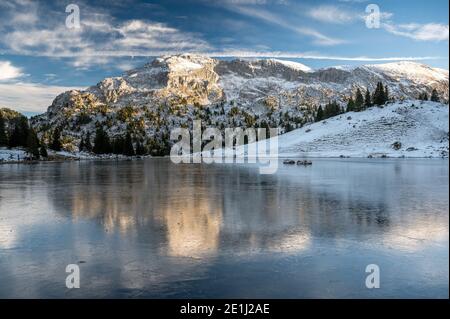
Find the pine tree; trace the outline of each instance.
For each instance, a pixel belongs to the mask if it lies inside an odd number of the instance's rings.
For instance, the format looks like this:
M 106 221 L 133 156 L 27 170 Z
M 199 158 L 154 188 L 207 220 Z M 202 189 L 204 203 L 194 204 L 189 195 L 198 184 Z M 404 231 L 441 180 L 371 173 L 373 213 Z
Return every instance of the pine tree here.
M 29 130 L 28 119 L 24 116 L 14 119 L 14 120 L 12 132 L 9 139 L 9 147 L 19 147 L 17 146 L 27 147 L 28 137 L 30 129 Z
M 119 137 L 118 137 L 114 139 L 112 145 L 112 153 L 118 155 L 118 154 L 122 154 L 124 149 L 124 145 L 123 138 Z
M 27 145 L 28 140 L 28 136 L 30 132 L 30 129 L 28 119 L 24 116 L 23 116 L 19 118 L 19 125 L 18 125 L 20 132 L 19 131 L 20 141 L 20 145 L 26 147 Z
M 146 155 L 147 152 L 144 146 L 141 142 L 138 142 L 136 146 L 136 155 Z
M 41 143 L 40 152 L 41 157 L 46 158 L 48 157 L 48 153 L 46 148 L 44 144 Z
M 60 132 L 59 128 L 56 128 L 53 132 L 51 143 L 50 142 L 49 148 L 55 151 L 61 151 L 62 149 L 62 144 L 60 138 Z
M 110 153 L 112 148 L 111 147 L 110 141 L 108 136 L 101 126 L 99 126 L 96 131 L 96 135 L 94 141 L 94 143 L 93 152 L 97 154 L 106 154 Z
M 379 83 L 378 81 L 375 91 L 373 93 L 372 97 L 372 101 L 373 105 L 378 105 L 379 99 Z
M 132 140 L 130 132 L 127 132 L 124 142 L 123 154 L 127 156 L 134 156 L 135 154 L 134 148 L 133 147 Z
M 365 96 L 365 99 L 364 104 L 365 108 L 368 108 L 372 106 L 371 95 L 369 89 L 367 88 Z
M 79 151 L 89 152 L 92 151 L 92 147 L 90 141 L 90 133 L 88 132 L 86 136 L 81 138 L 79 146 Z
M 361 111 L 363 108 L 364 102 L 364 98 L 359 88 L 358 88 L 356 93 L 355 102 L 355 110 L 357 111 Z
M 20 146 L 20 132 L 18 126 L 18 124 L 14 121 L 13 125 L 12 123 L 12 129 L 9 138 L 8 145 L 10 148 Z
M 379 97 L 379 105 L 384 105 L 385 103 L 385 92 L 383 84 L 380 81 Z
M 389 95 L 389 90 L 387 84 L 385 87 L 384 99 L 384 103 L 388 102 L 390 98 Z
M 355 111 L 355 103 L 352 97 L 350 97 L 349 101 L 348 101 L 346 110 L 347 112 L 351 112 Z
M 31 129 L 28 134 L 27 141 L 27 152 L 32 155 L 33 159 L 39 159 L 40 155 L 40 151 L 39 147 L 40 147 L 38 138 L 34 130 L 32 129 Z
M 335 116 L 341 114 L 342 111 L 340 105 L 335 101 L 333 101 L 333 108 L 334 112 L 333 116 Z
M 0 146 L 7 146 L 8 144 L 8 138 L 6 133 L 6 129 L 5 120 L 1 114 L 0 115 Z
M 92 151 L 91 137 L 90 132 L 88 132 L 84 140 L 84 143 L 85 151 L 90 152 Z
M 284 127 L 285 131 L 285 133 L 287 133 L 293 130 L 293 127 L 291 123 L 289 122 L 287 122 Z M 249 144 L 247 143 L 249 142 L 245 143 L 245 144 Z M 247 136 L 244 137 L 247 138 Z
M 428 101 L 428 94 L 426 93 L 421 93 L 419 96 L 419 100 L 426 101 Z
M 324 119 L 324 113 L 322 107 L 323 106 L 319 106 L 318 111 L 317 109 L 316 120 L 315 118 L 316 122 L 320 121 Z
M 436 102 L 440 102 L 440 100 L 439 95 L 436 89 L 433 89 L 430 99 L 430 101 Z
M 373 103 L 376 105 L 380 106 L 385 104 L 387 100 L 386 97 L 386 92 L 381 82 L 377 82 L 377 87 L 374 93 L 373 98 Z
M 341 111 L 340 107 L 336 101 L 332 101 L 334 102 L 330 102 L 325 106 L 324 117 L 325 119 L 331 117 L 335 116 L 341 113 Z
M 85 144 L 84 137 L 82 137 L 79 144 L 79 148 L 78 146 L 80 152 L 84 151 L 85 149 Z

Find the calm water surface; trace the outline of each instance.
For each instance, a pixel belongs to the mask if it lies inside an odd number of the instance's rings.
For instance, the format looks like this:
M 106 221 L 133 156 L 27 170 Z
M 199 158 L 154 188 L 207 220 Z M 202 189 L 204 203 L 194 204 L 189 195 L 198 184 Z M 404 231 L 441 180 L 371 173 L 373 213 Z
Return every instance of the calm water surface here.
M 128 298 L 332 298 L 428 297 L 449 298 L 449 160 L 340 159 L 330 160 L 315 160 L 312 167 L 280 166 L 276 175 L 260 175 L 257 167 L 246 164 L 234 165 L 174 165 L 167 158 L 128 162 L 72 162 L 29 165 L 0 165 L 0 298 L 54 297 L 59 298 L 103 297 Z M 68 290 L 65 285 L 67 264 L 79 264 L 81 275 L 81 288 Z M 381 272 L 381 289 L 367 289 L 365 285 L 367 264 L 378 264 Z

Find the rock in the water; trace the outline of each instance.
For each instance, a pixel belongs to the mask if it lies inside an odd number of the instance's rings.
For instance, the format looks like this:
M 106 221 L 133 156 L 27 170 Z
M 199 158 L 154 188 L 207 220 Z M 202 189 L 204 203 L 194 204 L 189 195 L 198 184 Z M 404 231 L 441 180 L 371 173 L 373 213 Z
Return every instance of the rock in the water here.
M 312 162 L 308 160 L 299 160 L 298 162 L 297 160 L 297 165 L 301 165 L 306 166 L 312 165 Z

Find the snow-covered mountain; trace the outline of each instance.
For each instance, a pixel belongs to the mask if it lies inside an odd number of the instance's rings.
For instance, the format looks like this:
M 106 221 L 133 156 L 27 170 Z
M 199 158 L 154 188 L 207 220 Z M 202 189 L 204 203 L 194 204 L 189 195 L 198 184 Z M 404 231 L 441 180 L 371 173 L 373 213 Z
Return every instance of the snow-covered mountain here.
M 403 62 L 347 68 L 339 67 L 315 70 L 299 63 L 274 59 L 260 60 L 219 60 L 197 55 L 183 54 L 157 58 L 144 66 L 127 72 L 120 77 L 108 78 L 83 91 L 68 91 L 56 97 L 46 113 L 32 119 L 32 124 L 43 139 L 48 141 L 53 129 L 60 128 L 64 147 L 70 150 L 76 150 L 81 138 L 89 132 L 93 137 L 97 126 L 102 125 L 110 137 L 123 136 L 127 130 L 132 131 L 134 139 L 144 143 L 151 150 L 167 146 L 168 135 L 172 127 L 189 127 L 194 119 L 202 119 L 205 126 L 230 127 L 240 126 L 249 127 L 281 127 L 282 132 L 301 127 L 313 120 L 317 106 L 334 100 L 344 105 L 357 89 L 374 91 L 379 81 L 387 86 L 392 98 L 397 100 L 417 98 L 419 94 L 427 92 L 429 96 L 433 88 L 437 90 L 442 101 L 447 103 L 449 98 L 449 82 L 448 71 L 431 68 L 423 64 L 408 62 Z

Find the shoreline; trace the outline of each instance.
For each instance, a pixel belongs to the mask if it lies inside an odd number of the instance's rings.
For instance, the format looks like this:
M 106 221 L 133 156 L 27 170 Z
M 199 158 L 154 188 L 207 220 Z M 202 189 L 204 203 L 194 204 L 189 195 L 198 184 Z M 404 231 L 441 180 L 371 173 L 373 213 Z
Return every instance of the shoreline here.
M 16 160 L 10 161 L 0 160 L 0 165 L 13 164 L 17 164 L 32 165 L 44 163 L 54 163 L 88 161 L 131 161 L 151 159 L 156 159 L 171 158 L 168 156 L 143 156 L 125 157 L 121 156 L 119 157 L 61 157 L 53 159 L 41 160 Z M 381 156 L 372 157 L 368 156 L 336 156 L 318 157 L 296 156 L 278 156 L 278 160 L 284 160 L 288 159 L 297 160 L 303 159 L 320 160 L 334 159 L 345 160 L 353 159 L 382 160 L 394 159 L 401 160 L 427 159 L 432 160 L 449 160 L 449 157 L 445 157 L 437 156 L 433 157 L 429 156 L 425 157 L 405 156 L 400 156 L 396 157 L 390 156 L 385 157 Z M 232 164 L 250 164 L 247 162 L 242 163 L 229 163 Z M 264 159 L 272 159 L 275 157 L 264 157 Z M 197 164 L 207 164 L 202 162 Z M 214 162 L 210 164 L 218 164 Z M 197 163 L 189 163 L 193 165 Z

